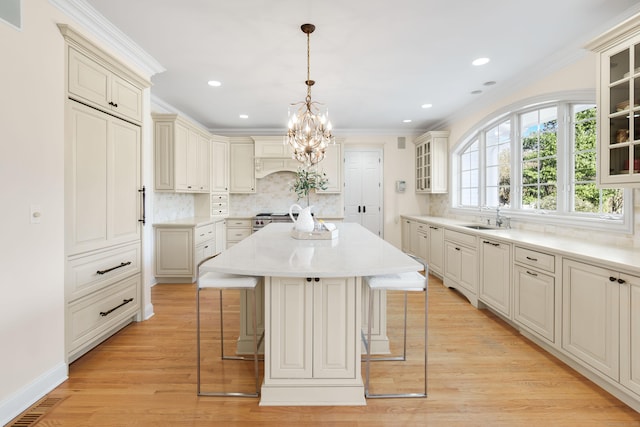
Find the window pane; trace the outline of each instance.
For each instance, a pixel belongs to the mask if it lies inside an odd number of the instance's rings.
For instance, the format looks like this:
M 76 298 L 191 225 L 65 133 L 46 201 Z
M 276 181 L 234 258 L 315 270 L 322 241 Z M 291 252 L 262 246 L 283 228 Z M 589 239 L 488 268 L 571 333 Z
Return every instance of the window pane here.
M 575 181 L 578 182 L 587 181 L 591 181 L 595 182 L 596 176 L 596 155 L 595 150 L 588 152 L 576 153 L 574 161 L 575 163 Z
M 522 181 L 523 185 L 537 184 L 538 182 L 539 175 L 538 160 L 534 161 L 529 161 L 523 162 L 522 167 Z
M 522 192 L 522 208 L 526 210 L 538 209 L 538 186 L 524 186 Z
M 540 209 L 547 210 L 557 210 L 557 187 L 554 185 L 540 185 Z

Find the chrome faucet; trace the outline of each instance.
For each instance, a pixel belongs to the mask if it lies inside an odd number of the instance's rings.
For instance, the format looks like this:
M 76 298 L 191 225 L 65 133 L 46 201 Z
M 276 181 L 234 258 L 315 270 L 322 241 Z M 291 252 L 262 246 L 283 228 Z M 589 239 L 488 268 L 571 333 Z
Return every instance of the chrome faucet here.
M 500 206 L 498 205 L 496 209 L 496 218 L 495 223 L 496 227 L 501 227 L 503 224 L 503 218 L 500 213 Z

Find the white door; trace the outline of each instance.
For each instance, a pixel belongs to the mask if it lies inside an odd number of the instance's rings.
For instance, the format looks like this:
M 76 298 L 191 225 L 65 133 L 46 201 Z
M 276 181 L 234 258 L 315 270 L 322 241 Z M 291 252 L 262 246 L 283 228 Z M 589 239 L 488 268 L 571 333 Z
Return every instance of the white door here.
M 356 222 L 364 226 L 378 236 L 383 237 L 383 221 L 382 208 L 383 204 L 382 189 L 382 149 L 351 149 L 345 148 L 345 180 L 344 184 L 345 192 L 345 222 Z

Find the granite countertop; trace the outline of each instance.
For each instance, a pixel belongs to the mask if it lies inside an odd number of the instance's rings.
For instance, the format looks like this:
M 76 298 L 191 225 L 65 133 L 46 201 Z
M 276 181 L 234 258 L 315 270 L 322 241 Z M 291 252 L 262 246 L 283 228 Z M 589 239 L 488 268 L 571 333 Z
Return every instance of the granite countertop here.
M 494 239 L 512 243 L 525 245 L 529 248 L 552 252 L 565 257 L 572 257 L 599 264 L 605 264 L 609 267 L 628 271 L 635 274 L 640 274 L 640 249 L 636 248 L 605 245 L 593 242 L 546 233 L 504 228 L 483 230 L 472 229 L 462 226 L 472 224 L 472 222 L 439 217 L 412 215 L 401 215 L 408 219 L 442 226 L 457 231 L 475 235 L 481 238 Z
M 299 277 L 349 277 L 419 271 L 424 267 L 397 248 L 358 224 L 354 223 L 337 223 L 338 237 L 331 240 L 298 240 L 291 236 L 291 223 L 272 223 L 226 250 L 216 257 L 203 264 L 202 271 L 216 271 L 227 273 L 262 276 Z

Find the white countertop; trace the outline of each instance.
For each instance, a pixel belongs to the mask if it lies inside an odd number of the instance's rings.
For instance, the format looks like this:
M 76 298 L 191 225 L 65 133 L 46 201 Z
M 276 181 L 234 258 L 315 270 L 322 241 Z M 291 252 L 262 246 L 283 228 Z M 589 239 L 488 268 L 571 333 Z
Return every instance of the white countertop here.
M 296 240 L 291 235 L 292 223 L 272 223 L 226 250 L 216 257 L 202 265 L 201 271 L 215 271 L 227 273 L 262 276 L 301 277 L 349 277 L 396 273 L 422 270 L 423 266 L 383 239 L 356 223 L 336 223 L 340 235 L 334 240 Z
M 601 264 L 638 274 L 640 273 L 640 249 L 629 247 L 608 246 L 602 244 L 545 233 L 513 229 L 502 229 L 480 230 L 470 229 L 462 226 L 473 223 L 466 221 L 456 220 L 442 217 L 401 215 L 405 218 L 448 228 L 457 231 L 475 235 L 481 238 L 491 238 L 516 244 L 521 244 L 534 249 L 545 250 L 567 257 L 574 257 L 592 262 L 597 264 Z
M 224 218 L 208 217 L 201 216 L 203 217 L 191 217 L 178 219 L 174 220 L 170 220 L 153 224 L 153 227 L 196 227 L 202 225 L 213 223 L 219 221 L 224 220 Z

